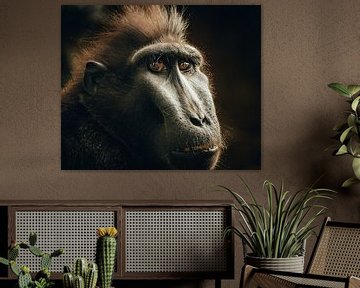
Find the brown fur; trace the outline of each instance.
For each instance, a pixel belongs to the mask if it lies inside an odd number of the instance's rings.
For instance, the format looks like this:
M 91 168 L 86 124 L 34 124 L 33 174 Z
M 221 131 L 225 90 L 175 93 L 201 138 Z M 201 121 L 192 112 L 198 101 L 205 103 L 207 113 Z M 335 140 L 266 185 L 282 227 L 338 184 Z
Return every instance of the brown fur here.
M 186 40 L 186 31 L 188 24 L 183 18 L 182 14 L 176 11 L 176 7 L 171 7 L 167 9 L 163 6 L 157 5 L 149 5 L 145 6 L 133 5 L 123 6 L 122 12 L 118 12 L 113 14 L 103 29 L 103 32 L 93 38 L 85 40 L 82 44 L 82 49 L 73 59 L 71 74 L 71 79 L 64 89 L 63 94 L 67 94 L 77 86 L 82 81 L 83 77 L 84 67 L 89 60 L 94 60 L 105 64 L 108 68 L 113 69 L 126 66 L 126 61 L 129 57 L 129 51 L 134 51 L 150 43 L 157 42 L 168 42 L 184 43 Z M 117 46 L 117 49 L 112 48 Z

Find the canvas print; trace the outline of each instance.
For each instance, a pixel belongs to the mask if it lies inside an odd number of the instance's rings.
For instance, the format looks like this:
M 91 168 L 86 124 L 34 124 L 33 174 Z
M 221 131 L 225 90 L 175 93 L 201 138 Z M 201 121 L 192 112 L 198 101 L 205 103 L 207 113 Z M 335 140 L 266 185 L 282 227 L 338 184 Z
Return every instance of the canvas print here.
M 261 7 L 256 5 L 121 5 L 117 6 L 101 5 L 63 5 L 61 9 L 62 30 L 61 35 L 62 90 L 61 97 L 61 165 L 63 170 L 220 170 L 261 169 Z

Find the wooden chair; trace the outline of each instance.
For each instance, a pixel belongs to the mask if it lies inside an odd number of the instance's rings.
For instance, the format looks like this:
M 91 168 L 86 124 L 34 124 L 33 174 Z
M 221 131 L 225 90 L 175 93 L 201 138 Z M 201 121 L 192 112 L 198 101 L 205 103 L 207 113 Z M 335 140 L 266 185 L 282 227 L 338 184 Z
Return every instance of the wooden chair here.
M 330 218 L 326 218 L 323 225 L 305 274 L 286 272 L 282 272 L 260 269 L 247 265 L 243 268 L 240 287 L 245 288 L 255 288 L 296 287 L 310 287 L 353 288 L 360 287 L 360 224 L 351 223 L 333 222 Z

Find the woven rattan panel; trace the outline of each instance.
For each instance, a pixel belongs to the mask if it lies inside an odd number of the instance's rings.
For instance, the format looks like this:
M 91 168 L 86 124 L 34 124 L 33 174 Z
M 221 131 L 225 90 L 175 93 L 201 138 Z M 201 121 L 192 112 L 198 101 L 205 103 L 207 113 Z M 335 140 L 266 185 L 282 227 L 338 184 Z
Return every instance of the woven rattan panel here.
M 126 221 L 126 236 L 125 241 L 126 251 L 125 272 L 219 272 L 226 271 L 226 254 L 223 236 L 223 232 L 226 224 L 224 211 L 196 211 L 182 210 L 176 211 L 143 210 L 139 211 L 126 211 L 125 217 Z
M 291 282 L 288 281 L 279 277 L 274 276 L 270 274 L 256 273 L 255 273 L 251 278 L 249 282 L 245 284 L 245 287 L 248 288 L 270 287 L 274 287 L 274 288 L 278 287 L 285 288 L 295 288 L 297 287 L 295 283 Z
M 324 228 L 323 237 L 309 272 L 316 274 L 336 276 L 353 276 L 360 277 L 360 229 L 340 227 L 333 227 L 329 226 Z
M 89 260 L 95 260 L 96 236 L 96 228 L 104 226 L 115 226 L 115 211 L 16 211 L 16 240 L 28 243 L 29 232 L 36 231 L 38 238 L 37 246 L 45 252 L 50 253 L 59 248 L 64 248 L 65 252 L 63 255 L 54 259 L 50 268 L 51 272 L 62 272 L 64 265 L 72 265 L 75 259 L 79 257 L 85 257 Z M 18 262 L 28 265 L 31 271 L 38 271 L 40 267 L 40 259 L 34 256 L 28 251 L 21 250 L 18 258 Z
M 325 288 L 323 287 L 330 288 L 344 288 L 346 287 L 345 282 L 345 278 L 343 282 L 327 280 L 311 278 L 306 278 L 291 276 L 275 276 L 277 277 L 288 281 L 297 285 L 293 287 L 320 287 Z

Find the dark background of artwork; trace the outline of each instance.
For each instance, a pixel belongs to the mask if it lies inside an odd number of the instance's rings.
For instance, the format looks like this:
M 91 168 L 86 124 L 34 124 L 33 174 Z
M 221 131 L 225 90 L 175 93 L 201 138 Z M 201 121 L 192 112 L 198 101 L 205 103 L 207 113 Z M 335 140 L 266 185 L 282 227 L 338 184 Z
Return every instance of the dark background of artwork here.
M 188 39 L 190 43 L 199 48 L 205 55 L 211 71 L 216 93 L 215 100 L 219 118 L 227 143 L 227 148 L 220 161 L 217 169 L 261 169 L 261 163 L 261 14 L 261 5 L 191 5 L 189 6 L 178 6 L 179 11 L 183 9 L 185 18 L 189 20 Z M 90 37 L 98 32 L 107 16 L 111 12 L 122 10 L 118 6 L 104 5 L 75 6 L 63 5 L 62 10 L 62 28 L 61 32 L 62 46 L 62 86 L 69 77 L 70 60 L 83 38 Z

